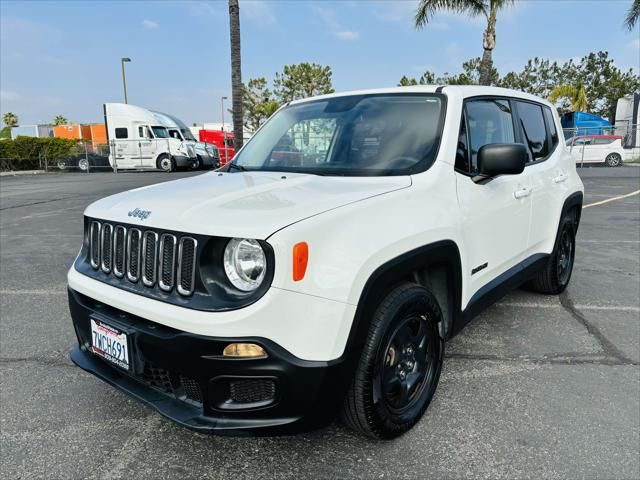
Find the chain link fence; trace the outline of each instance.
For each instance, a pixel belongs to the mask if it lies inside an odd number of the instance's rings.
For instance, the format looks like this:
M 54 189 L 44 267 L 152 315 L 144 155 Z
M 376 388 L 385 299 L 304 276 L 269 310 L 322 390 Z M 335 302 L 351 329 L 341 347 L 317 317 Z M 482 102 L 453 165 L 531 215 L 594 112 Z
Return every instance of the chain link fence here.
M 0 172 L 39 170 L 47 172 L 52 171 L 79 172 L 88 173 L 92 171 L 112 171 L 109 161 L 109 146 L 105 144 L 98 144 L 88 140 L 78 140 L 55 138 L 18 137 L 14 140 L 0 140 Z

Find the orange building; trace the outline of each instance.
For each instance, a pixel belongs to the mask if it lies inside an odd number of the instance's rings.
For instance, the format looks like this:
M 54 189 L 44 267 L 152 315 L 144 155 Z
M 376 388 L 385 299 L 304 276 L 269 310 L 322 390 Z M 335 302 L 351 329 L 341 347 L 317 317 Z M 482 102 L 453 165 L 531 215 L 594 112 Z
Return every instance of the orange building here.
M 95 123 L 90 125 L 91 137 L 94 145 L 108 144 L 107 137 L 106 127 L 104 123 Z
M 54 137 L 72 139 L 79 139 L 91 141 L 94 145 L 108 144 L 105 125 L 101 123 L 96 123 L 94 124 L 80 124 L 62 125 L 54 126 L 53 129 Z

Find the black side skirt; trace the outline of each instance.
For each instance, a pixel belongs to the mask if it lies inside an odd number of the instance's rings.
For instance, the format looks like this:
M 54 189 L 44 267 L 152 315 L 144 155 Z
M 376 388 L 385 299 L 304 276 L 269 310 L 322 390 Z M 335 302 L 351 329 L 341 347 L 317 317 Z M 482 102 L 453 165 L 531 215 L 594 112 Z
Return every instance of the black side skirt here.
M 473 296 L 469 302 L 466 309 L 462 311 L 453 328 L 453 336 L 460 332 L 467 323 L 489 306 L 499 300 L 508 293 L 530 280 L 546 265 L 550 255 L 541 253 L 531 256 L 500 275 L 477 291 Z

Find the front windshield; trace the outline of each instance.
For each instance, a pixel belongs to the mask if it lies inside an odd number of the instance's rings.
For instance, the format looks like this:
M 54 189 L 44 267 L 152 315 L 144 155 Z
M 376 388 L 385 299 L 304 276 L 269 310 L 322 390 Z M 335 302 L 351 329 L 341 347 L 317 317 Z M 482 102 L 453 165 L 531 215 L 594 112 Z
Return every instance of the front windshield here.
M 169 136 L 166 128 L 165 127 L 157 126 L 153 126 L 150 128 L 152 128 L 154 135 L 157 138 L 168 138 Z
M 187 128 L 181 128 L 180 131 L 185 140 L 190 141 L 196 141 L 196 140 L 191 131 Z
M 443 117 L 442 96 L 434 94 L 383 94 L 338 97 L 299 104 L 284 108 L 274 115 L 254 136 L 234 159 L 234 163 L 246 170 L 303 172 L 324 175 L 397 175 L 413 173 L 427 169 L 434 160 L 440 139 Z

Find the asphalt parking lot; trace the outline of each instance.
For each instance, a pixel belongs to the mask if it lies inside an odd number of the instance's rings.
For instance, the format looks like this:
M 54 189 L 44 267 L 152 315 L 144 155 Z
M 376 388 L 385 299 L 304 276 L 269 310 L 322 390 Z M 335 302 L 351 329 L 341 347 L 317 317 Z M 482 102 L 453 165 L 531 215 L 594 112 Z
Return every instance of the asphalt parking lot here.
M 197 434 L 174 424 L 71 364 L 67 354 L 75 339 L 67 308 L 66 273 L 82 243 L 82 212 L 87 204 L 108 194 L 189 175 L 153 173 L 92 173 L 0 178 L 0 469 L 3 478 L 345 478 L 640 478 L 640 195 L 584 208 L 578 239 L 575 269 L 569 289 L 560 297 L 546 297 L 518 290 L 487 310 L 447 346 L 447 359 L 435 398 L 423 420 L 407 435 L 388 443 L 366 440 L 337 424 L 307 434 L 287 437 L 222 437 Z M 585 205 L 640 189 L 640 167 L 592 168 L 581 170 L 586 189 Z

